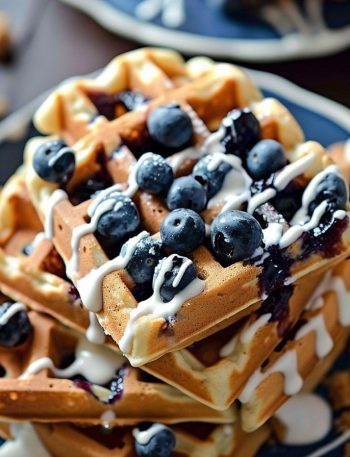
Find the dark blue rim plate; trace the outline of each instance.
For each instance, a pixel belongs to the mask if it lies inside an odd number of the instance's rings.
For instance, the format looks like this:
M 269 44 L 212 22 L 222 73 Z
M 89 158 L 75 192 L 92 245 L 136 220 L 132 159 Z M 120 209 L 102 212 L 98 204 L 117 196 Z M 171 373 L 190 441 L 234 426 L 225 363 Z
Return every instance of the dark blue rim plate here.
M 341 2 L 325 2 L 323 19 L 310 19 L 305 22 L 305 13 L 303 13 L 299 31 L 281 35 L 276 29 L 267 23 L 262 21 L 232 18 L 223 12 L 222 8 L 212 5 L 224 0 L 184 0 L 186 13 L 185 20 L 179 27 L 173 28 L 166 27 L 158 16 L 148 21 L 141 20 L 135 15 L 136 8 L 143 0 L 60 0 L 81 10 L 92 17 L 105 28 L 112 32 L 140 42 L 145 44 L 171 47 L 186 53 L 193 54 L 204 53 L 216 57 L 226 57 L 235 58 L 245 61 L 265 62 L 301 58 L 315 57 L 330 54 L 344 49 L 350 45 L 350 5 L 348 0 Z M 309 4 L 319 5 L 323 4 L 322 0 L 303 0 Z
M 334 142 L 347 141 L 350 137 L 350 110 L 337 103 L 303 89 L 297 86 L 283 78 L 268 73 L 252 70 L 247 70 L 256 83 L 263 91 L 265 95 L 277 98 L 290 110 L 302 126 L 305 133 L 306 139 L 314 139 L 318 141 L 326 148 Z M 4 182 L 21 162 L 24 142 L 30 137 L 38 133 L 32 128 L 28 130 L 32 115 L 39 105 L 52 90 L 50 90 L 4 120 L 0 124 L 0 182 Z M 312 446 L 300 447 L 279 445 L 272 447 L 267 445 L 263 447 L 258 457 L 305 457 L 311 455 L 322 446 L 333 441 L 336 437 L 336 432 L 333 430 L 323 441 Z M 350 369 L 350 347 L 335 364 L 335 369 Z M 343 446 L 341 446 L 322 455 L 330 457 L 341 457 L 343 453 Z M 319 390 L 320 395 L 326 396 L 326 389 L 321 386 Z

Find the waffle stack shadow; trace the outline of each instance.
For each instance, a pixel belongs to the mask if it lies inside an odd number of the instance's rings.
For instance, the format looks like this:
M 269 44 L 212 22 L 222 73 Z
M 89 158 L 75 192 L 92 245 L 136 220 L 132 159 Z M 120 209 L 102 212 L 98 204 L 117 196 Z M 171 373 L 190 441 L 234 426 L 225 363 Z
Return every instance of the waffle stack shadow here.
M 102 456 L 113 450 L 117 456 L 253 456 L 270 434 L 269 419 L 290 396 L 315 387 L 344 347 L 350 323 L 348 300 L 350 291 L 349 268 L 348 189 L 340 170 L 317 142 L 304 142 L 302 130 L 293 117 L 276 99 L 264 99 L 246 74 L 234 66 L 197 58 L 185 64 L 176 53 L 146 48 L 117 58 L 97 78 L 70 81 L 53 93 L 34 116 L 39 130 L 51 136 L 32 139 L 26 146 L 24 164 L 2 189 L 0 205 L 0 287 L 4 296 L 0 311 L 0 363 L 3 374 L 0 384 L 0 415 L 5 421 L 33 422 L 10 429 L 4 424 L 2 435 L 11 439 L 5 446 L 24 446 L 28 435 L 36 436 L 38 446 L 45 446 L 52 455 Z

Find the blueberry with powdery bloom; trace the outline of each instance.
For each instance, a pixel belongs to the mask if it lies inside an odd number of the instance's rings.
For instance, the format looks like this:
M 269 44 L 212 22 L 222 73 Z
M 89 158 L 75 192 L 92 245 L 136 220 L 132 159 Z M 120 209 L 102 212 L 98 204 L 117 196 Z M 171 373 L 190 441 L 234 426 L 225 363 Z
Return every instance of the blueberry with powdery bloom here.
M 172 104 L 162 106 L 155 109 L 151 112 L 148 118 L 147 123 L 148 130 L 152 140 L 166 148 L 169 148 L 169 153 L 166 155 L 171 155 L 173 151 L 171 150 L 178 150 L 186 147 L 190 142 L 193 136 L 193 128 L 191 119 L 187 113 L 181 109 L 179 105 Z
M 247 213 L 240 211 L 225 211 L 215 218 L 211 227 L 211 242 L 214 252 L 220 259 L 226 263 L 231 264 L 235 262 L 249 258 L 260 245 L 263 238 L 263 233 L 261 227 L 256 219 Z
M 121 242 L 132 235 L 137 229 L 140 223 L 140 217 L 136 206 L 130 198 L 120 193 L 116 193 L 108 197 L 114 200 L 114 204 L 113 208 L 102 215 L 99 220 L 97 227 L 97 233 L 106 239 L 116 243 Z
M 200 213 L 205 208 L 207 201 L 207 194 L 205 189 L 200 182 L 199 182 L 191 176 L 184 176 L 175 180 L 169 190 L 167 197 L 167 205 L 170 210 L 174 210 L 180 208 L 187 208 Z
M 127 271 L 136 284 L 143 284 L 151 282 L 153 277 L 155 268 L 158 263 L 164 256 L 161 241 L 153 239 L 153 238 L 149 236 L 142 239 L 138 242 L 133 254 L 126 267 Z M 122 246 L 121 255 L 124 256 L 127 248 L 127 242 Z
M 158 194 L 162 193 L 165 194 L 169 189 L 174 179 L 172 167 L 168 163 L 163 157 L 157 154 L 148 153 L 141 157 L 141 162 L 136 172 L 136 181 L 140 188 L 152 194 Z
M 75 169 L 75 155 L 72 149 L 70 149 L 62 140 L 54 140 L 52 141 L 46 142 L 40 145 L 34 154 L 33 161 L 33 168 L 40 178 L 48 182 L 58 184 L 65 184 L 70 180 L 74 173 Z
M 193 178 L 201 184 L 207 192 L 207 196 L 208 200 L 218 193 L 222 186 L 226 176 L 232 169 L 232 166 L 225 161 L 222 161 L 213 169 L 210 168 L 210 164 L 212 160 L 212 156 L 208 155 L 200 159 L 196 164 L 193 169 L 192 174 Z

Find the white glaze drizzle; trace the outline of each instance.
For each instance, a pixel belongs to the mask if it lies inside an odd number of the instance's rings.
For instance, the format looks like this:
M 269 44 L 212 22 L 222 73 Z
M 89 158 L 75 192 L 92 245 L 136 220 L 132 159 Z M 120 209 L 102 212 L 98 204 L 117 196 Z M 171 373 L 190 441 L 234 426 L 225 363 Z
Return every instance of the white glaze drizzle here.
M 44 232 L 41 232 L 37 233 L 31 244 L 32 248 L 34 249 L 38 246 L 40 245 L 41 241 L 47 239 Z
M 102 300 L 102 286 L 104 277 L 113 272 L 125 268 L 131 259 L 138 243 L 143 239 L 149 236 L 148 232 L 144 231 L 132 238 L 127 242 L 125 256 L 120 255 L 97 268 L 92 270 L 76 282 L 76 286 L 79 292 L 83 304 L 86 309 L 95 313 L 99 312 L 102 308 L 103 303 Z
M 164 425 L 159 423 L 155 423 L 150 426 L 151 427 L 146 430 L 142 431 L 138 429 L 137 428 L 133 429 L 132 433 L 134 438 L 139 444 L 144 445 L 148 444 L 153 437 L 160 432 L 169 428 Z
M 85 338 L 81 338 L 76 346 L 74 362 L 66 368 L 62 369 L 56 368 L 51 358 L 45 357 L 38 359 L 31 363 L 20 377 L 20 379 L 24 379 L 45 369 L 50 369 L 57 378 L 71 378 L 77 375 L 83 375 L 90 383 L 104 385 L 113 379 L 117 370 L 125 364 L 125 358 L 106 347 L 101 345 L 95 345 L 89 342 Z
M 318 184 L 330 173 L 334 173 L 339 174 L 339 169 L 334 165 L 329 165 L 326 169 L 319 173 L 310 181 L 303 194 L 301 207 L 294 216 L 290 223 L 291 227 L 284 233 L 282 227 L 279 230 L 276 223 L 270 223 L 264 231 L 264 240 L 267 246 L 274 244 L 278 244 L 281 249 L 286 248 L 295 242 L 305 232 L 312 230 L 318 226 L 327 209 L 327 201 L 322 201 L 315 209 L 310 219 L 308 221 L 308 211 L 310 203 L 314 200 Z M 274 187 L 278 190 L 283 190 L 288 184 L 292 180 L 297 176 L 305 172 L 313 163 L 315 155 L 311 153 L 285 167 L 276 177 L 274 181 Z M 265 203 L 275 196 L 278 192 L 273 188 L 266 188 L 263 192 L 252 197 L 249 202 L 247 211 L 252 215 L 256 208 Z M 346 211 L 342 210 L 336 210 L 332 216 L 332 221 L 339 219 L 344 219 L 347 215 Z
M 65 154 L 68 152 L 71 153 L 72 151 L 73 150 L 69 147 L 67 146 L 60 149 L 60 150 L 49 159 L 48 164 L 49 167 L 53 167 L 58 160 Z
M 257 319 L 250 325 L 243 330 L 240 335 L 236 335 L 230 340 L 220 349 L 219 356 L 223 358 L 230 356 L 234 351 L 239 341 L 246 345 L 248 345 L 253 339 L 258 330 L 263 327 L 269 320 L 272 314 L 268 313 L 261 316 Z
M 100 203 L 96 208 L 91 218 L 91 222 L 77 226 L 72 230 L 71 243 L 71 248 L 72 254 L 70 259 L 66 264 L 66 273 L 69 278 L 74 279 L 75 274 L 79 271 L 79 247 L 81 238 L 87 235 L 96 231 L 99 221 L 102 215 L 112 210 L 118 210 L 122 204 L 121 202 L 117 202 L 111 195 L 110 197 Z
M 340 276 L 332 276 L 332 272 L 327 272 L 325 276 L 314 293 L 307 306 L 307 308 L 313 310 L 318 309 L 322 307 L 324 303 L 322 296 L 328 291 L 332 291 L 337 295 L 338 317 L 339 322 L 343 327 L 350 326 L 350 308 L 349 304 L 350 300 L 350 292 L 347 290 L 344 279 Z
M 278 173 L 274 179 L 273 183 L 273 187 L 265 189 L 264 191 L 252 197 L 248 205 L 247 213 L 253 214 L 256 208 L 267 202 L 276 196 L 277 191 L 281 191 L 286 188 L 289 183 L 298 176 L 302 175 L 304 173 L 312 166 L 314 162 L 316 157 L 314 153 L 310 153 L 291 163 L 286 166 Z
M 283 443 L 290 445 L 305 445 L 314 443 L 324 438 L 330 432 L 332 425 L 332 411 L 328 403 L 321 397 L 315 394 L 301 393 L 290 398 L 274 415 L 279 419 L 286 428 L 286 433 L 283 439 Z
M 103 344 L 105 341 L 106 337 L 103 329 L 97 318 L 96 314 L 92 312 L 89 312 L 89 319 L 90 323 L 88 328 L 86 332 L 86 337 L 91 343 L 98 344 Z
M 304 223 L 307 218 L 307 214 L 309 206 L 315 198 L 317 187 L 325 178 L 328 174 L 332 173 L 341 176 L 339 169 L 336 165 L 330 165 L 321 172 L 314 176 L 312 180 L 311 180 L 303 193 L 302 200 L 302 205 L 301 207 L 294 216 L 291 222 L 292 225 Z M 347 200 L 349 196 L 347 193 Z M 347 185 L 345 189 L 348 189 Z
M 220 358 L 224 358 L 230 356 L 234 351 L 239 341 L 239 339 L 238 335 L 236 335 L 226 343 L 220 350 L 219 354 Z
M 318 358 L 321 359 L 330 353 L 334 345 L 333 340 L 326 327 L 323 314 L 320 314 L 311 319 L 299 329 L 295 337 L 296 341 L 302 338 L 311 332 L 314 332 L 316 340 L 316 353 Z
M 274 373 L 281 373 L 284 377 L 284 393 L 289 396 L 297 394 L 303 386 L 303 380 L 298 371 L 297 358 L 297 354 L 295 350 L 289 350 L 284 353 L 271 367 L 264 372 L 259 369 L 249 378 L 239 398 L 239 399 L 243 404 L 248 402 L 257 387 L 269 376 Z
M 54 210 L 57 204 L 64 200 L 68 199 L 68 195 L 62 189 L 56 189 L 51 195 L 45 205 L 45 222 L 44 226 L 45 238 L 52 241 L 54 234 Z
M 240 341 L 244 344 L 249 344 L 253 339 L 258 330 L 264 326 L 268 323 L 271 317 L 271 313 L 267 313 L 262 315 L 251 324 L 248 328 L 244 329 L 240 336 Z
M 252 180 L 243 168 L 240 158 L 233 155 L 227 155 L 221 152 L 216 152 L 211 155 L 211 159 L 208 165 L 208 170 L 213 171 L 223 162 L 227 163 L 233 168 L 226 174 L 221 188 L 208 202 L 207 207 L 211 208 L 219 203 L 224 203 L 221 212 L 228 210 L 239 209 L 242 204 L 250 198 L 250 187 L 252 183 Z
M 127 354 L 130 353 L 135 327 L 140 319 L 146 316 L 153 319 L 164 318 L 175 315 L 185 301 L 201 293 L 204 289 L 206 282 L 196 278 L 182 290 L 174 296 L 171 301 L 164 303 L 160 294 L 160 290 L 164 282 L 165 276 L 167 272 L 172 271 L 173 261 L 174 257 L 182 257 L 175 254 L 173 254 L 162 260 L 159 266 L 158 275 L 154 283 L 153 292 L 152 296 L 146 300 L 139 303 L 137 307 L 132 310 L 124 332 L 123 336 L 119 342 L 119 346 L 123 353 Z M 172 285 L 179 284 L 186 269 L 181 267 Z
M 6 441 L 0 448 L 0 457 L 19 457 L 23 456 L 28 457 L 50 457 L 50 455 L 40 440 L 31 423 L 17 423 L 15 424 L 11 424 L 10 428 L 13 439 Z
M 153 153 L 149 152 L 142 155 L 140 159 L 136 163 L 131 172 L 128 179 L 128 184 L 126 189 L 122 192 L 119 184 L 115 184 L 100 192 L 93 200 L 89 206 L 88 213 L 91 219 L 89 223 L 80 225 L 74 228 L 72 233 L 71 244 L 72 255 L 66 266 L 66 272 L 68 277 L 72 279 L 79 269 L 79 246 L 81 238 L 86 235 L 96 231 L 100 218 L 106 213 L 112 210 L 117 211 L 122 207 L 122 202 L 116 202 L 115 195 L 122 194 L 130 198 L 132 198 L 139 188 L 136 179 L 137 171 L 146 159 L 152 157 Z
M 24 304 L 17 302 L 13 304 L 5 311 L 5 313 L 0 316 L 0 326 L 2 326 L 6 325 L 11 318 L 18 313 L 22 311 L 26 311 L 26 308 Z
M 248 381 L 239 399 L 244 403 L 248 402 L 256 387 L 267 377 L 272 373 L 281 371 L 284 375 L 284 393 L 287 395 L 295 395 L 287 392 L 293 391 L 293 386 L 297 387 L 300 381 L 300 388 L 295 393 L 301 389 L 303 381 L 298 373 L 297 362 L 297 355 L 295 350 L 287 350 L 285 354 L 272 365 L 266 372 L 262 373 L 260 368 L 255 372 Z M 318 309 L 322 306 L 324 302 L 320 303 L 320 299 L 325 292 L 329 291 L 333 291 L 337 294 L 338 315 L 339 323 L 345 327 L 350 325 L 350 308 L 349 304 L 350 298 L 350 292 L 346 289 L 344 281 L 340 276 L 332 276 L 330 271 L 324 278 L 307 305 L 305 309 Z M 302 338 L 311 332 L 315 332 L 316 344 L 316 354 L 320 360 L 328 355 L 334 346 L 334 343 L 325 325 L 323 314 L 318 314 L 303 325 L 298 331 L 294 339 L 296 341 Z

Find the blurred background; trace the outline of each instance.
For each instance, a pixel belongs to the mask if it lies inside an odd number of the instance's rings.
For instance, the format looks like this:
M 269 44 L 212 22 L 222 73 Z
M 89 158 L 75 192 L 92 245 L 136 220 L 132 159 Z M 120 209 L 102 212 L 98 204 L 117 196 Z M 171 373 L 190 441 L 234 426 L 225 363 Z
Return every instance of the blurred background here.
M 0 11 L 4 12 L 8 18 L 12 43 L 12 56 L 0 65 L 0 96 L 7 100 L 9 112 L 19 108 L 47 89 L 69 76 L 91 72 L 104 65 L 115 55 L 139 47 L 139 43 L 117 36 L 106 30 L 85 14 L 57 0 L 0 0 Z M 281 75 L 303 87 L 350 106 L 349 74 L 350 66 L 350 49 L 327 57 L 305 60 L 296 59 L 292 61 L 259 64 L 244 62 L 245 66 L 275 73 Z

